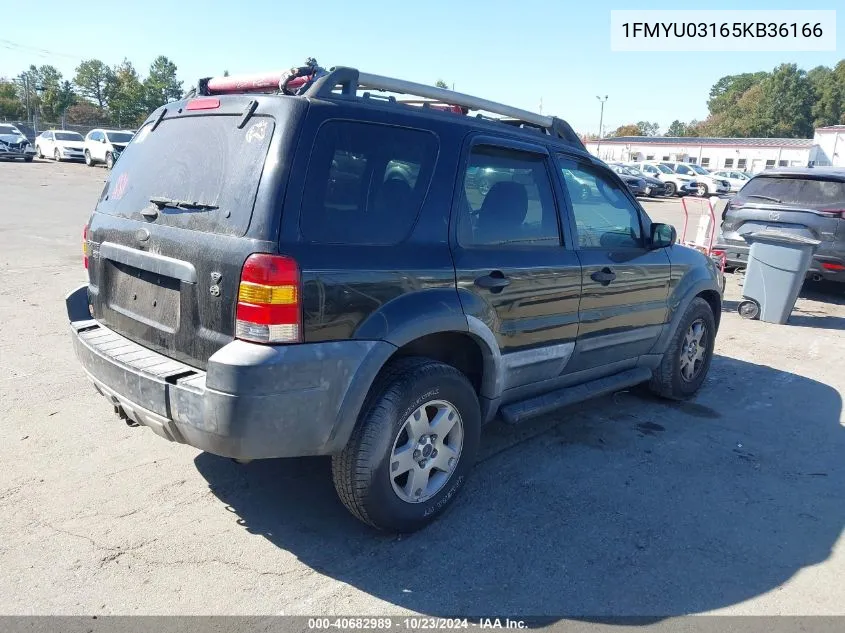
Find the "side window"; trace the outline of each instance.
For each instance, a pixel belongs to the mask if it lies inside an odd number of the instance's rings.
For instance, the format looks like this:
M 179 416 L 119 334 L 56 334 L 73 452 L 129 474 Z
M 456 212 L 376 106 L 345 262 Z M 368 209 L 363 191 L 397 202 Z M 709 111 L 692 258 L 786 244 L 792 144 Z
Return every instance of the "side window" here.
M 365 244 L 395 244 L 406 238 L 413 226 L 421 208 L 431 180 L 438 151 L 437 137 L 427 131 L 370 123 L 343 121 L 329 121 L 321 126 L 314 143 L 305 184 L 300 220 L 300 230 L 306 241 L 322 243 Z
M 641 248 L 643 244 L 642 231 L 639 211 L 619 186 L 598 169 L 566 157 L 560 157 L 559 160 L 575 219 L 578 244 L 580 248 Z
M 458 241 L 463 246 L 531 246 L 544 247 L 560 245 L 559 223 L 546 157 L 528 152 L 481 145 L 472 149 L 464 178 L 463 193 L 458 216 Z
M 94 132 L 92 135 L 91 139 L 98 142 L 103 139 L 103 133 L 101 132 Z

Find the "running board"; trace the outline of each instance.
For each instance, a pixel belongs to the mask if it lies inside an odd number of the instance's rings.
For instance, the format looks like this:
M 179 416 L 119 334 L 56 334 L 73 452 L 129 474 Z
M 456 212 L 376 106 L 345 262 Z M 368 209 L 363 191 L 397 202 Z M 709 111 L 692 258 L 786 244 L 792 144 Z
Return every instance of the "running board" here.
M 518 424 L 524 421 L 582 401 L 610 394 L 615 392 L 644 382 L 650 379 L 652 375 L 652 370 L 646 367 L 637 367 L 617 374 L 557 390 L 535 397 L 505 405 L 500 408 L 500 415 L 507 424 Z

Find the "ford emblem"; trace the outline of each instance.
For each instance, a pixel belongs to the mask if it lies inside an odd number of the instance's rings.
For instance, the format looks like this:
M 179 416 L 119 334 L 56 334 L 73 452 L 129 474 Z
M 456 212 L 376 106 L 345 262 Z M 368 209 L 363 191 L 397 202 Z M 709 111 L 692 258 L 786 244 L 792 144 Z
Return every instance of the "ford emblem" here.
M 135 234 L 136 239 L 140 242 L 144 242 L 150 238 L 150 232 L 146 228 L 142 228 L 137 230 Z

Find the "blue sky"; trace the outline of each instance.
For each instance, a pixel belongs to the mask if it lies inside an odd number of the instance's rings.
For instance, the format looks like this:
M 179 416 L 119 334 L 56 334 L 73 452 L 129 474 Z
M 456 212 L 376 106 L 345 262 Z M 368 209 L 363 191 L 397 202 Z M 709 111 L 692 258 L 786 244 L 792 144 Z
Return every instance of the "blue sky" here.
M 598 95 L 609 95 L 604 120 L 606 129 L 641 120 L 657 121 L 664 129 L 673 119 L 705 118 L 709 88 L 723 75 L 771 69 L 782 62 L 794 62 L 806 69 L 822 64 L 831 66 L 845 57 L 845 5 L 827 0 L 799 7 L 807 9 L 841 9 L 837 15 L 838 51 L 820 53 L 638 53 L 610 51 L 610 9 L 738 9 L 736 2 L 620 2 L 545 0 L 430 0 L 426 2 L 330 0 L 292 3 L 263 0 L 220 1 L 216 0 L 147 0 L 130 11 L 115 4 L 39 0 L 37 20 L 21 19 L 0 34 L 0 76 L 14 76 L 30 64 L 53 64 L 69 78 L 80 59 L 94 57 L 114 65 L 127 56 L 144 75 L 151 59 L 162 53 L 175 61 L 186 84 L 227 69 L 233 74 L 286 68 L 314 55 L 323 66 L 344 65 L 427 83 L 444 78 L 458 90 L 536 111 L 542 98 L 543 112 L 567 119 L 579 132 L 597 132 L 599 120 Z M 746 0 L 741 9 L 798 9 L 794 1 Z

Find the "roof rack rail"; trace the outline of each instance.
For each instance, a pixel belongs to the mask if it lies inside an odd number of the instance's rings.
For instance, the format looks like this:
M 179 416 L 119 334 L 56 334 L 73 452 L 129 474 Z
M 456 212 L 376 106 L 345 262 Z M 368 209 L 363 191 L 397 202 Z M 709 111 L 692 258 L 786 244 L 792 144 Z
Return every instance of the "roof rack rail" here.
M 501 122 L 518 127 L 536 128 L 554 137 L 562 139 L 579 148 L 585 149 L 582 141 L 568 123 L 561 119 L 524 110 L 489 100 L 450 90 L 390 77 L 361 72 L 354 68 L 338 66 L 326 71 L 316 66 L 316 62 L 309 58 L 308 62 L 314 65 L 299 69 L 302 74 L 311 73 L 308 77 L 301 77 L 297 94 L 306 97 L 329 99 L 359 97 L 358 91 L 383 91 L 430 100 L 433 106 L 448 106 L 435 109 L 472 110 L 492 113 L 504 117 Z M 204 78 L 199 80 L 197 87 L 191 90 L 185 97 L 220 93 L 275 92 L 280 90 L 281 83 L 291 71 L 272 74 L 219 78 Z M 378 97 L 374 93 L 369 98 Z
M 326 74 L 316 79 L 303 95 L 308 97 L 325 98 L 337 97 L 336 88 L 340 86 L 340 96 L 356 96 L 358 90 L 380 90 L 429 99 L 439 103 L 475 110 L 485 111 L 512 119 L 507 123 L 522 122 L 543 130 L 548 134 L 565 140 L 583 149 L 582 141 L 568 123 L 556 117 L 538 114 L 489 100 L 446 89 L 399 79 L 361 72 L 354 68 L 342 67 L 334 67 Z

